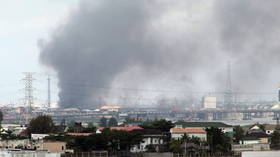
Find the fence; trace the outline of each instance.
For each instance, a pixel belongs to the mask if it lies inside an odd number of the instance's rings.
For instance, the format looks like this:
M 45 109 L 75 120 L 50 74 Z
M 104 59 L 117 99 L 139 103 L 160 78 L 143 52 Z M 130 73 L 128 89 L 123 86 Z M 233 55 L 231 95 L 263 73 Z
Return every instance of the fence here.
M 194 153 L 188 154 L 170 153 L 134 153 L 123 151 L 125 152 L 110 152 L 110 153 L 107 151 L 96 151 L 92 152 L 85 152 L 67 153 L 61 156 L 64 157 L 241 157 L 241 153 L 236 154 L 230 153 L 226 154 L 222 153 Z
M 109 155 L 108 156 L 108 151 L 94 151 L 92 152 L 83 152 L 67 153 L 62 155 L 61 157 L 108 157 Z
M 172 157 L 241 157 L 241 153 L 196 153 L 186 154 L 182 154 L 174 153 Z

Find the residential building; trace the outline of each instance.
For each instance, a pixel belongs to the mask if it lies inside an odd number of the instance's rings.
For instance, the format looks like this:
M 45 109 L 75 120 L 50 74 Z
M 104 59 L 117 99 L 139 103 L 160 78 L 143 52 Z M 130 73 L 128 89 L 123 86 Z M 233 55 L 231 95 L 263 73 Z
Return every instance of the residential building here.
M 164 144 L 166 144 L 168 140 L 170 135 L 158 130 L 150 129 L 144 129 L 140 130 L 134 130 L 141 133 L 142 133 L 143 138 L 142 142 L 141 142 L 137 145 L 131 148 L 131 152 L 143 152 L 147 151 L 149 147 L 151 147 L 157 152 L 164 149 Z
M 232 146 L 232 147 L 234 151 L 255 151 L 266 150 L 270 150 L 269 135 L 268 135 L 256 125 L 254 125 L 247 131 L 247 135 L 239 142 L 240 143 Z
M 207 134 L 205 130 L 200 128 L 172 128 L 170 129 L 171 137 L 171 138 L 176 139 L 180 139 L 185 135 L 186 135 L 190 137 L 197 137 L 201 139 L 202 141 L 206 141 L 207 139 Z

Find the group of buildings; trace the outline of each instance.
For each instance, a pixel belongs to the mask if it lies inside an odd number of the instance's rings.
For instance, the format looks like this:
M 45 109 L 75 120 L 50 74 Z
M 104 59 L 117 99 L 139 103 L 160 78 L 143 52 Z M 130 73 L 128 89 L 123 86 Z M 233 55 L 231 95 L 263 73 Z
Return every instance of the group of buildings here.
M 215 127 L 220 129 L 224 133 L 234 139 L 234 134 L 236 133 L 233 126 L 220 122 L 190 122 L 178 121 L 173 128 L 171 128 L 169 132 L 164 132 L 159 130 L 151 129 L 144 129 L 138 126 L 128 126 L 131 124 L 126 124 L 126 126 L 118 127 L 110 127 L 109 129 L 113 130 L 134 131 L 136 130 L 142 132 L 143 139 L 140 143 L 131 148 L 130 152 L 143 152 L 147 151 L 149 146 L 153 146 L 157 150 L 161 149 L 166 143 L 172 139 L 179 140 L 185 136 L 192 137 L 196 137 L 205 142 L 208 140 L 207 135 L 206 129 L 211 127 Z M 243 126 L 244 133 L 242 139 L 237 143 L 232 142 L 232 150 L 237 152 L 244 151 L 251 151 L 270 150 L 271 138 L 271 134 L 279 129 L 279 125 L 265 125 L 256 124 L 248 126 Z M 32 134 L 30 139 L 0 139 L 0 148 L 7 150 L 28 150 L 45 151 L 51 153 L 58 153 L 63 154 L 68 152 L 72 152 L 74 151 L 67 148 L 66 142 L 45 140 L 45 137 L 50 136 L 49 134 Z M 7 130 L 11 131 L 14 134 L 20 134 L 25 128 L 15 125 L 7 125 L 3 125 L 2 133 L 7 132 Z M 73 136 L 89 136 L 93 134 L 97 134 L 102 133 L 104 127 L 98 127 L 95 132 L 89 133 L 75 132 L 71 133 L 68 132 L 64 135 Z

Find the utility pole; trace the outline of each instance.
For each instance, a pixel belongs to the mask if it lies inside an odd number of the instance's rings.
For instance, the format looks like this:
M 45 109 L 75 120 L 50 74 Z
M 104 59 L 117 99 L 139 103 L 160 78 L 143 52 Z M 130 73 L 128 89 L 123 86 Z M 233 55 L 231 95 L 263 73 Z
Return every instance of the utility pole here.
M 49 74 L 48 76 L 48 80 L 47 78 L 48 84 L 48 99 L 47 102 L 48 100 L 47 104 L 47 108 L 50 108 L 51 106 L 51 80 Z
M 34 102 L 34 98 L 33 93 L 34 89 L 33 85 L 33 81 L 35 80 L 33 76 L 35 74 L 30 72 L 26 72 L 24 73 L 25 77 L 21 80 L 23 80 L 25 85 L 24 89 L 25 95 L 24 102 L 27 110 L 26 121 L 28 121 L 28 116 L 31 116 L 32 112 L 32 106 Z

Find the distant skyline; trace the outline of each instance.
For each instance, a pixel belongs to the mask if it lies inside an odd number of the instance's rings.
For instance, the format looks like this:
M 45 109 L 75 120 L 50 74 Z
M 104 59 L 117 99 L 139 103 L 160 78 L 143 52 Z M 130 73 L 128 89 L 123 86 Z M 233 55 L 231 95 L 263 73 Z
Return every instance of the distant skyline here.
M 45 102 L 46 100 L 46 80 L 46 72 L 44 67 L 40 64 L 38 59 L 39 51 L 37 44 L 38 40 L 42 38 L 47 39 L 51 32 L 61 23 L 63 23 L 69 12 L 77 6 L 79 0 L 12 0 L 2 1 L 0 7 L 0 40 L 1 44 L 0 49 L 0 60 L 1 64 L 0 69 L 1 73 L 0 84 L 0 103 L 19 102 L 24 96 L 22 89 L 24 84 L 19 80 L 23 78 L 23 72 L 33 72 L 38 73 L 34 76 L 38 79 L 35 83 L 37 90 L 34 95 L 38 98 L 35 102 Z M 53 100 L 58 100 L 54 96 Z

